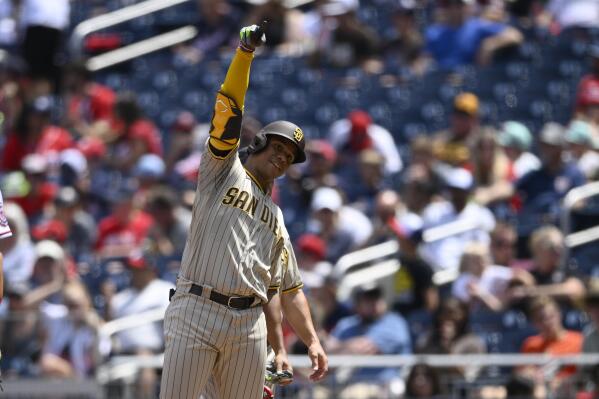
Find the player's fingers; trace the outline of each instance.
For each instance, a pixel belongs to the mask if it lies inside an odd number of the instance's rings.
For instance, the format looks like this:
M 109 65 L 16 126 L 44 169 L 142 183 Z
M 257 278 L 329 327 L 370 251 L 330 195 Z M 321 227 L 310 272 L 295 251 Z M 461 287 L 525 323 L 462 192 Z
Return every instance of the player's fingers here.
M 311 381 L 318 381 L 324 378 L 328 371 L 328 360 L 324 354 L 318 354 L 311 358 L 312 362 L 312 368 L 314 372 L 310 376 Z

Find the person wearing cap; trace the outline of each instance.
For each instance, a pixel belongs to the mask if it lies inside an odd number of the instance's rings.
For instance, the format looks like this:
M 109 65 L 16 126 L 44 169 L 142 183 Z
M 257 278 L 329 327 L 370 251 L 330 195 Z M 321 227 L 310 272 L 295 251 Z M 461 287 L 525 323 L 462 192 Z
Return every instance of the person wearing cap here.
M 349 355 L 375 355 L 410 354 L 412 350 L 410 334 L 406 321 L 401 315 L 390 311 L 384 297 L 382 288 L 373 283 L 368 283 L 356 288 L 353 297 L 354 315 L 339 320 L 326 343 L 327 350 L 331 353 Z M 363 391 L 381 390 L 383 384 L 387 384 L 398 377 L 399 368 L 358 368 L 353 370 L 351 377 L 351 384 L 340 394 L 339 398 L 372 397 L 363 395 Z
M 511 167 L 515 178 L 518 179 L 531 171 L 541 168 L 541 162 L 536 155 L 530 152 L 532 141 L 532 136 L 529 129 L 522 123 L 515 121 L 506 121 L 501 126 L 498 138 L 498 142 L 502 147 L 505 154 L 511 163 Z
M 46 154 L 59 152 L 74 146 L 74 141 L 70 133 L 64 129 L 51 123 L 51 117 L 54 106 L 54 101 L 48 96 L 41 96 L 25 104 L 21 110 L 12 130 L 7 136 L 6 140 L 0 160 L 0 164 L 3 170 L 19 170 L 23 160 L 26 156 L 33 153 Z
M 428 27 L 425 34 L 427 51 L 442 69 L 451 69 L 470 64 L 487 65 L 491 63 L 496 53 L 500 50 L 518 45 L 523 42 L 524 36 L 516 29 L 503 23 L 494 22 L 478 17 L 469 17 L 468 0 L 443 0 L 438 3 L 439 10 L 445 17 L 444 21 Z
M 453 106 L 452 113 L 450 117 L 450 125 L 448 129 L 434 134 L 433 147 L 433 154 L 438 161 L 457 167 L 463 167 L 468 165 L 470 161 L 473 144 L 479 129 L 479 99 L 474 93 L 465 92 L 457 95 L 453 100 Z
M 478 242 L 488 245 L 490 241 L 489 234 L 495 226 L 495 219 L 493 215 L 487 208 L 469 200 L 474 188 L 474 178 L 468 170 L 461 168 L 450 168 L 443 171 L 448 200 L 431 203 L 423 212 L 422 216 L 424 229 L 436 228 L 454 222 L 460 225 L 468 225 L 472 228 L 439 239 L 423 243 L 421 251 L 422 256 L 436 270 L 447 270 L 458 271 L 459 263 L 464 247 L 471 242 Z
M 125 261 L 127 269 L 131 276 L 131 283 L 130 287 L 106 298 L 107 304 L 106 314 L 109 321 L 135 315 L 139 315 L 155 310 L 165 311 L 169 303 L 168 295 L 164 295 L 174 286 L 171 282 L 163 280 L 158 277 L 158 269 L 155 258 L 150 254 L 138 249 L 133 249 Z M 164 339 L 161 324 L 152 322 L 119 332 L 116 336 L 115 346 L 113 352 L 121 354 L 149 355 L 161 353 L 164 344 Z M 152 397 L 157 379 L 156 371 L 150 368 L 140 370 L 138 378 L 140 384 L 136 397 Z
M 223 83 L 216 96 L 209 134 L 202 155 L 190 231 L 184 251 L 176 287 L 165 315 L 165 349 L 160 398 L 197 398 L 206 387 L 209 378 L 213 378 L 222 399 L 245 397 L 259 398 L 262 394 L 265 372 L 267 337 L 275 352 L 275 367 L 278 372 L 290 367 L 280 332 L 281 311 L 271 299 L 277 295 L 282 281 L 281 257 L 289 236 L 281 210 L 273 201 L 271 195 L 275 179 L 282 177 L 293 164 L 304 162 L 306 137 L 302 129 L 291 122 L 280 120 L 269 123 L 261 129 L 247 147 L 239 151 L 239 145 L 245 100 L 255 49 L 266 42 L 264 23 L 241 28 L 239 45 L 232 59 Z M 327 373 L 317 359 L 325 353 L 311 352 L 313 378 L 322 378 Z M 234 323 L 238 328 L 229 328 Z
M 439 291 L 432 281 L 433 273 L 433 268 L 419 255 L 418 248 L 422 238 L 422 220 L 417 214 L 407 213 L 398 217 L 389 218 L 387 224 L 399 242 L 399 257 L 400 269 L 395 273 L 393 284 L 394 288 L 393 309 L 408 318 L 410 313 L 423 310 L 431 313 L 435 311 L 439 303 Z
M 368 149 L 372 149 L 378 152 L 384 158 L 384 171 L 386 175 L 393 175 L 400 172 L 403 166 L 400 155 L 392 135 L 387 129 L 373 122 L 372 118 L 365 110 L 354 110 L 345 117 L 334 122 L 329 129 L 327 141 L 333 146 L 338 155 L 337 160 L 337 166 L 338 172 L 345 174 L 352 172 L 356 172 L 357 160 L 360 152 Z M 352 170 L 347 171 L 348 167 Z
M 153 223 L 152 217 L 143 210 L 138 208 L 134 202 L 135 187 L 125 184 L 110 193 L 111 213 L 99 221 L 97 236 L 94 246 L 95 253 L 102 257 L 112 257 L 125 256 L 130 252 L 132 247 L 140 245 L 147 236 L 149 230 Z
M 594 180 L 594 178 L 599 176 L 599 135 L 590 123 L 582 120 L 572 120 L 567 129 L 565 139 L 568 147 L 568 151 L 573 160 L 589 180 Z
M 343 255 L 364 245 L 372 234 L 372 224 L 368 218 L 361 212 L 353 207 L 344 205 L 342 197 L 338 190 L 328 187 L 321 187 L 314 191 L 312 195 L 311 206 L 312 216 L 308 223 L 308 231 L 321 237 L 326 243 L 327 252 L 326 259 L 330 262 L 334 263 Z
M 526 236 L 530 233 L 529 229 L 537 226 L 540 221 L 558 223 L 561 201 L 571 189 L 583 185 L 586 181 L 585 176 L 575 163 L 564 160 L 565 139 L 564 127 L 554 122 L 550 122 L 545 124 L 539 136 L 539 151 L 542 164 L 540 169 L 529 172 L 516 182 L 514 190 L 522 202 L 522 207 L 519 212 L 520 223 L 519 236 Z
M 599 45 L 595 44 L 588 47 L 588 56 L 590 59 L 591 69 L 589 73 L 582 77 L 578 84 L 575 103 L 576 117 L 588 121 L 596 126 L 599 125 Z
M 3 272 L 2 274 L 5 284 L 9 285 L 15 283 L 29 280 L 33 272 L 33 268 L 35 261 L 35 255 L 34 246 L 31 239 L 28 220 L 26 215 L 20 206 L 13 202 L 8 202 L 3 204 L 0 214 L 0 228 L 3 233 L 0 240 L 0 252 L 2 255 Z

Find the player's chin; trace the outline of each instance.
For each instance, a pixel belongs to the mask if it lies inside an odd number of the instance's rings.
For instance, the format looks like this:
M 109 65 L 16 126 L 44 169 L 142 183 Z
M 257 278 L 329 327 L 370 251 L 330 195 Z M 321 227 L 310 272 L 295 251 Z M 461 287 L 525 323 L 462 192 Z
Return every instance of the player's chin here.
M 276 178 L 280 177 L 285 173 L 286 169 L 281 167 L 279 167 L 273 163 L 269 163 L 269 171 L 272 177 L 276 179 Z

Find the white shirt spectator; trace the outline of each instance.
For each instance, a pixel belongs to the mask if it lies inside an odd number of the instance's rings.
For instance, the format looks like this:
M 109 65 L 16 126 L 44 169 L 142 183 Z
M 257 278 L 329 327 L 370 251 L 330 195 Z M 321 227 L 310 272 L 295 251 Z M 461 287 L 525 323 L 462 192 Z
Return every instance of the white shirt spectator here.
M 3 254 L 3 264 L 5 283 L 8 284 L 15 282 L 28 280 L 32 276 L 35 259 L 35 250 L 29 234 L 29 226 L 26 215 L 23 211 L 17 204 L 9 202 L 10 203 L 3 204 L 2 208 L 5 213 L 3 214 L 10 222 L 13 226 L 14 230 L 14 235 L 11 239 L 15 241 L 12 247 Z M 0 219 L 0 229 L 5 233 L 0 237 L 5 238 L 11 237 L 12 233 L 8 235 L 6 228 Z
M 562 28 L 575 27 L 599 27 L 599 1 L 595 0 L 551 0 L 546 8 Z
M 471 242 L 480 242 L 486 244 L 490 242 L 489 232 L 495 227 L 495 219 L 492 213 L 486 208 L 470 201 L 461 212 L 457 214 L 451 202 L 446 201 L 430 204 L 423 212 L 423 225 L 424 229 L 440 226 L 451 222 L 460 221 L 475 224 L 477 228 L 470 230 L 428 243 L 423 244 L 420 249 L 422 257 L 430 263 L 435 270 L 457 270 L 459 266 L 459 261 L 465 246 Z
M 393 137 L 389 131 L 383 127 L 372 122 L 367 129 L 368 134 L 372 141 L 374 149 L 384 157 L 385 161 L 384 169 L 386 174 L 393 174 L 401 171 L 403 166 L 401 158 Z M 349 119 L 342 119 L 333 123 L 331 126 L 328 139 L 332 146 L 338 151 L 348 142 L 351 129 L 351 123 Z
M 131 288 L 126 289 L 117 294 L 112 300 L 111 305 L 113 318 L 121 318 L 127 316 L 133 315 L 156 309 L 163 309 L 165 312 L 169 303 L 168 294 L 170 289 L 175 287 L 171 283 L 160 279 L 155 279 L 150 283 L 141 291 Z M 151 323 L 145 325 L 125 330 L 117 334 L 117 338 L 120 344 L 119 349 L 124 352 L 134 351 L 140 348 L 152 350 L 156 351 L 161 349 L 163 345 L 163 334 L 160 323 Z
M 42 26 L 62 30 L 66 29 L 69 25 L 70 19 L 70 5 L 69 0 L 24 0 L 22 5 L 21 16 L 21 24 L 23 28 L 30 26 Z
M 509 281 L 511 280 L 514 274 L 511 268 L 502 266 L 492 265 L 486 267 L 481 276 L 478 277 L 470 273 L 463 273 L 452 283 L 452 295 L 464 302 L 470 302 L 470 295 L 467 287 L 471 283 L 477 284 L 480 291 L 484 294 L 490 294 L 497 298 L 501 298 L 507 290 Z
M 0 239 L 5 238 L 12 236 L 12 234 L 8 221 L 4 212 L 4 207 L 2 194 L 0 191 Z
M 516 180 L 520 178 L 526 174 L 532 171 L 537 170 L 541 167 L 541 161 L 533 154 L 529 152 L 523 152 L 513 164 L 513 169 Z

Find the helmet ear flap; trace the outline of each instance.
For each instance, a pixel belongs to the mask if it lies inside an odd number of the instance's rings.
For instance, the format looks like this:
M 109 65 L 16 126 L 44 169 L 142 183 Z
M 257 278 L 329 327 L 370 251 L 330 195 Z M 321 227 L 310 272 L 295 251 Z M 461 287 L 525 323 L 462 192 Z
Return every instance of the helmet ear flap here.
M 252 142 L 248 147 L 249 153 L 256 153 L 260 151 L 266 147 L 267 143 L 268 140 L 266 135 L 262 133 L 257 133 Z

